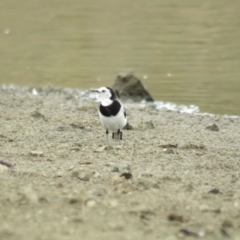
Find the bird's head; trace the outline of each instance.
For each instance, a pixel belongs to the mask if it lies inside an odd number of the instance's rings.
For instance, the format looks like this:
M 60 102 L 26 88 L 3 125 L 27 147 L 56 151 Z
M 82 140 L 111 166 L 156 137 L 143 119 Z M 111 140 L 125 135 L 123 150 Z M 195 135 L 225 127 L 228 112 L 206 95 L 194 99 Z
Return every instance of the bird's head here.
M 97 92 L 99 95 L 100 100 L 102 101 L 106 99 L 114 100 L 118 97 L 117 96 L 115 92 L 112 88 L 108 87 L 102 87 L 96 90 L 92 90 L 93 92 Z

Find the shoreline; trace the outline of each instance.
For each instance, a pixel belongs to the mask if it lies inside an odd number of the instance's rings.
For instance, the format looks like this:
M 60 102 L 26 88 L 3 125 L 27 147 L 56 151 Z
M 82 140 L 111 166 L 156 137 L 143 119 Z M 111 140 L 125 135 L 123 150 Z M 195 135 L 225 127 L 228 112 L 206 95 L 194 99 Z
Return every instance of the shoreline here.
M 157 101 L 159 100 L 152 102 L 154 103 L 148 103 L 144 101 L 140 102 L 131 102 L 131 100 L 126 102 L 128 103 L 132 103 L 134 105 L 138 105 L 142 107 L 146 105 L 155 105 L 155 108 L 160 111 L 170 111 L 182 113 L 192 114 L 197 115 L 210 116 L 214 117 L 215 116 L 220 116 L 230 118 L 239 118 L 240 116 L 240 115 L 217 114 L 206 112 L 201 112 L 198 106 L 193 104 L 186 105 L 182 104 L 177 104 L 173 102 Z M 32 94 L 33 96 L 37 96 L 43 92 L 45 91 L 50 92 L 48 91 L 65 92 L 71 94 L 77 99 L 84 96 L 86 98 L 90 100 L 97 100 L 96 96 L 95 94 L 87 93 L 89 89 L 67 88 L 49 86 L 43 87 L 38 87 L 20 86 L 13 84 L 9 84 L 11 85 L 1 85 L 1 90 L 6 91 L 12 90 L 15 91 L 20 91 L 20 92 Z

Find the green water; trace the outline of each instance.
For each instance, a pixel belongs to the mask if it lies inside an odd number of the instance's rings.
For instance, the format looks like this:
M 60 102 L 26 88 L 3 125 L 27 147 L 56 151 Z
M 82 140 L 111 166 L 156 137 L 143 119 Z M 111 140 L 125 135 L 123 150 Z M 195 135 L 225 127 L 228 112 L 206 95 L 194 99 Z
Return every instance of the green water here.
M 183 1 L 171 0 L 161 1 L 157 0 L 139 1 L 113 0 L 91 1 L 75 0 L 70 1 L 58 0 L 0 0 L 0 84 L 14 84 L 34 86 L 44 86 L 48 84 L 56 86 L 84 88 L 95 87 L 112 84 L 118 72 L 130 69 L 139 77 L 156 100 L 169 101 L 181 104 L 194 104 L 199 106 L 201 111 L 224 114 L 240 114 L 240 1 L 208 0 L 197 1 L 187 0 Z

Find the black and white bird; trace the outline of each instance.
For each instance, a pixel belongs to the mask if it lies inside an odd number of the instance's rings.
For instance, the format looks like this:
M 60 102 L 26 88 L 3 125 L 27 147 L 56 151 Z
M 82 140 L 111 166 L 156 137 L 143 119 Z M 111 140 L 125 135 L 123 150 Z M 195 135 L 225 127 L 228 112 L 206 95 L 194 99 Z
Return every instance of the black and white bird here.
M 106 142 L 108 142 L 108 136 L 110 130 L 112 133 L 112 138 L 122 140 L 122 134 L 121 130 L 127 123 L 126 112 L 123 106 L 123 105 L 118 98 L 115 92 L 112 88 L 108 87 L 102 87 L 100 88 L 92 91 L 99 93 L 99 98 L 101 102 L 99 108 L 99 115 L 101 124 L 102 124 L 106 131 Z

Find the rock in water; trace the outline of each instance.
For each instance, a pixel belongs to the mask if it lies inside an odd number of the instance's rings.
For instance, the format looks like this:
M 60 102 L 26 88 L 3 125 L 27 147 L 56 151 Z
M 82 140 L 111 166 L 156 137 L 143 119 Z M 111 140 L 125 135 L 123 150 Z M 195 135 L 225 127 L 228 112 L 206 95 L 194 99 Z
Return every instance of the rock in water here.
M 144 100 L 149 102 L 153 102 L 154 100 L 144 87 L 140 80 L 136 77 L 132 74 L 134 73 L 129 72 L 125 73 L 119 73 L 117 77 L 113 86 L 113 88 L 122 99 L 130 98 L 135 101 L 139 101 Z

